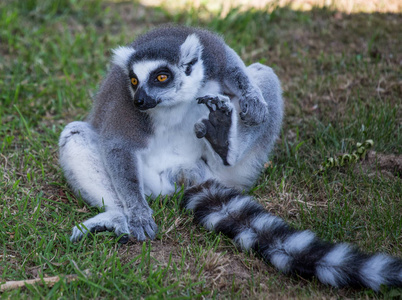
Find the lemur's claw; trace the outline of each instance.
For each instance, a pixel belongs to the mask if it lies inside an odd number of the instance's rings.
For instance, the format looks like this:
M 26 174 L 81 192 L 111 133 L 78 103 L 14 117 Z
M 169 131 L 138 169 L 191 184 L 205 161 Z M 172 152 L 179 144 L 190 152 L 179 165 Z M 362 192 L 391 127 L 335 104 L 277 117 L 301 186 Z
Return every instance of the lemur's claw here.
M 229 115 L 232 110 L 232 107 L 227 103 L 230 103 L 230 99 L 228 97 L 224 96 L 217 96 L 208 95 L 201 97 L 197 98 L 198 105 L 199 104 L 204 104 L 209 108 L 210 112 L 214 112 L 218 110 L 226 114 L 227 115 Z

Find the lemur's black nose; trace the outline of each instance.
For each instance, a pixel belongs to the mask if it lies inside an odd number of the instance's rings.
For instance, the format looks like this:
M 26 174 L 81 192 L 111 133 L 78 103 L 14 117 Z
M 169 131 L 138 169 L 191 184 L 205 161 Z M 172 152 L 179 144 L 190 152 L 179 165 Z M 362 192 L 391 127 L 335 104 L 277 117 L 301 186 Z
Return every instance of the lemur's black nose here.
M 140 99 L 134 99 L 134 104 L 138 107 L 142 106 L 144 104 L 144 100 L 142 98 Z
M 158 104 L 156 100 L 148 95 L 143 88 L 138 88 L 134 95 L 134 105 L 141 110 L 146 110 L 154 107 Z

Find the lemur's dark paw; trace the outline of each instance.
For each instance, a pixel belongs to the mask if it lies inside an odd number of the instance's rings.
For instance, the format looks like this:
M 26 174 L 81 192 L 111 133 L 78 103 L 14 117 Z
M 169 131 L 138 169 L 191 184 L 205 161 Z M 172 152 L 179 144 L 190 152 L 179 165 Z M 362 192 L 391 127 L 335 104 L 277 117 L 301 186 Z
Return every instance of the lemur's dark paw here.
M 196 135 L 199 139 L 205 137 L 215 151 L 222 159 L 224 164 L 228 166 L 227 158 L 229 147 L 229 134 L 232 123 L 232 115 L 234 108 L 228 97 L 220 95 L 218 96 L 208 96 L 197 98 L 198 104 L 205 104 L 208 108 L 210 112 L 208 118 L 209 119 L 203 119 L 199 122 L 195 124 L 194 129 Z
M 255 126 L 260 124 L 266 121 L 268 117 L 268 107 L 266 103 L 261 101 L 257 95 L 252 97 L 245 97 L 239 101 L 241 111 L 239 115 L 241 119 L 246 125 L 251 126 Z

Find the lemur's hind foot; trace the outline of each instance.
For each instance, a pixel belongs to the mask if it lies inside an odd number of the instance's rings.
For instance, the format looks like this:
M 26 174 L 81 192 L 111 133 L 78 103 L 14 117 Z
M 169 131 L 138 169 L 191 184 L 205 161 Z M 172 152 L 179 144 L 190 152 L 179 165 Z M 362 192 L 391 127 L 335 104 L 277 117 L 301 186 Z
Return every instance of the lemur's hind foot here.
M 205 137 L 215 151 L 222 159 L 225 165 L 229 165 L 228 159 L 230 131 L 233 126 L 233 113 L 234 107 L 227 96 L 220 95 L 216 96 L 208 95 L 203 97 L 197 98 L 198 104 L 205 104 L 210 111 L 208 119 L 203 119 L 194 126 L 195 133 L 198 138 L 202 138 Z
M 240 115 L 239 113 L 241 119 L 245 125 L 252 126 L 256 126 L 266 121 L 268 116 L 268 108 L 267 104 L 259 99 L 264 99 L 256 92 L 254 92 L 239 99 L 239 103 L 241 110 Z

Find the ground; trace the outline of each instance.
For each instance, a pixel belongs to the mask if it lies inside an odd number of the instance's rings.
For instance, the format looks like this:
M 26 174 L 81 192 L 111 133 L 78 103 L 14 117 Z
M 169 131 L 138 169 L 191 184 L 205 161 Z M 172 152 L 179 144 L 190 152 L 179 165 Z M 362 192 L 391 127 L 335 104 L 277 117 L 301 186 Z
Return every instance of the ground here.
M 381 251 L 402 258 L 402 32 L 402 8 L 398 1 L 304 1 L 294 1 L 292 5 L 285 5 L 280 1 L 262 7 L 234 8 L 226 5 L 219 10 L 220 1 L 180 2 L 175 6 L 166 1 L 122 2 L 116 1 L 29 0 L 25 1 L 1 1 L 0 6 L 0 173 L 3 178 L 0 182 L 0 282 L 74 274 L 80 279 L 71 283 L 64 279 L 52 286 L 35 285 L 0 293 L 3 298 L 236 298 L 266 299 L 311 298 L 315 299 L 346 298 L 399 298 L 402 294 L 400 288 L 376 293 L 366 290 L 328 288 L 318 282 L 281 274 L 254 254 L 240 252 L 229 239 L 193 225 L 191 216 L 180 211 L 178 205 L 181 193 L 169 198 L 159 198 L 151 203 L 160 230 L 155 241 L 119 245 L 112 234 L 102 233 L 73 245 L 68 239 L 73 225 L 98 213 L 97 209 L 88 207 L 68 187 L 58 164 L 58 135 L 68 122 L 85 119 L 96 90 L 107 70 L 112 48 L 129 42 L 142 32 L 167 22 L 206 27 L 223 35 L 227 43 L 237 51 L 247 64 L 258 61 L 270 65 L 281 79 L 286 109 L 284 127 L 273 154 L 267 161 L 266 168 L 251 194 L 269 210 L 299 229 L 311 229 L 326 241 L 354 243 L 366 252 Z M 368 139 L 375 141 L 364 160 L 344 167 L 335 167 L 319 173 L 320 165 L 331 157 L 353 152 L 357 143 Z

